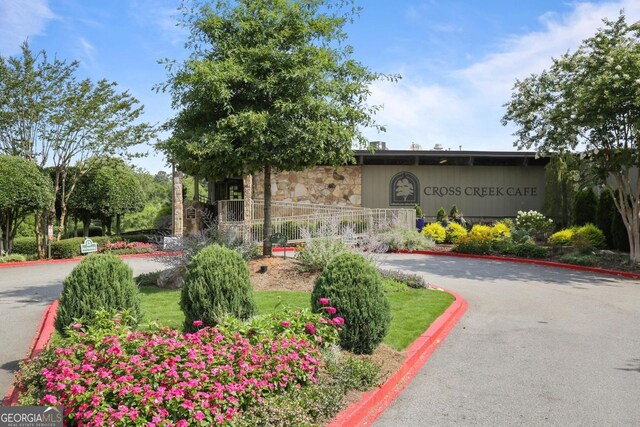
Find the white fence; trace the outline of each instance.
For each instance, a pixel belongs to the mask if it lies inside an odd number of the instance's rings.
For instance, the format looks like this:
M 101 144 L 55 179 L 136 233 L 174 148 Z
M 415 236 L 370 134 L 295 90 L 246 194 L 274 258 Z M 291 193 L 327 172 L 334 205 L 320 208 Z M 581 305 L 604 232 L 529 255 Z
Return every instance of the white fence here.
M 321 205 L 297 203 L 273 202 L 272 206 L 271 234 L 280 233 L 286 236 L 289 242 L 300 242 L 307 238 L 313 238 L 325 234 L 330 230 L 335 235 L 351 234 L 355 237 L 373 231 L 394 226 L 410 229 L 415 228 L 416 217 L 414 209 L 375 209 L 347 206 Z M 226 200 L 218 202 L 218 225 L 224 229 L 236 229 L 239 234 L 252 241 L 259 242 L 263 241 L 264 201 L 260 200 L 253 201 L 251 206 L 252 218 L 244 218 L 244 200 Z

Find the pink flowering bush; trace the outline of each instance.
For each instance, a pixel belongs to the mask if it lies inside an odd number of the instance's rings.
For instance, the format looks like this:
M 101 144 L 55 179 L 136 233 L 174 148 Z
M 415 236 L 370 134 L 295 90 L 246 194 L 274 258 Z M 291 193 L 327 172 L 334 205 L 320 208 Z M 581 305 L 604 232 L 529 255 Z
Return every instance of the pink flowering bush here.
M 99 248 L 98 252 L 101 253 L 107 252 L 120 255 L 127 254 L 134 254 L 151 253 L 157 251 L 157 245 L 151 243 L 133 242 L 120 241 L 113 243 L 107 242 Z
M 312 386 L 318 382 L 323 364 L 320 348 L 338 342 L 337 324 L 307 310 L 284 310 L 273 315 L 258 317 L 246 323 L 230 318 L 213 328 L 207 327 L 185 334 L 167 328 L 149 332 L 132 332 L 128 313 L 98 312 L 92 325 L 84 325 L 81 320 L 67 329 L 69 337 L 34 361 L 37 371 L 31 370 L 31 377 L 21 374 L 19 386 L 25 391 L 20 404 L 64 405 L 65 425 L 99 426 L 106 425 L 174 426 L 236 424 L 246 410 L 260 404 L 265 399 L 276 395 L 294 393 L 296 389 Z M 315 326 L 312 332 L 307 329 L 309 325 Z

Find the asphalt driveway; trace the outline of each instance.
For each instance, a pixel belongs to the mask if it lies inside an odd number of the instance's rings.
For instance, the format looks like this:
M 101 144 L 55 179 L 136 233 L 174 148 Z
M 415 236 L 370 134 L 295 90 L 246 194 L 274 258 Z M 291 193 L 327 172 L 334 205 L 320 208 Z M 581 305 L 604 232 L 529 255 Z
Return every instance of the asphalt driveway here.
M 62 282 L 78 262 L 66 262 L 53 264 L 0 268 L 0 398 L 4 397 L 12 382 L 19 364 L 24 358 L 46 307 L 61 294 Z M 135 275 L 167 268 L 150 258 L 128 258 L 123 260 L 132 267 Z
M 469 303 L 468 311 L 409 385 L 377 422 L 375 426 L 636 426 L 640 426 L 640 282 L 563 269 L 481 260 L 413 255 L 388 255 L 383 263 L 386 267 L 422 273 L 428 281 L 461 294 Z

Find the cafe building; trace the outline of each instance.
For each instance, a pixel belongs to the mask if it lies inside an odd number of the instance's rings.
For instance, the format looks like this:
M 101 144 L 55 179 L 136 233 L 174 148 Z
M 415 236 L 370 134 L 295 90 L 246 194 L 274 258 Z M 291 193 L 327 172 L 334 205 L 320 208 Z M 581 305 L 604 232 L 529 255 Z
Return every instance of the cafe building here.
M 272 195 L 273 201 L 390 209 L 421 207 L 426 218 L 433 218 L 441 206 L 448 212 L 453 204 L 467 219 L 490 220 L 516 216 L 517 211 L 541 210 L 544 201 L 545 167 L 549 158 L 539 158 L 532 152 L 418 150 L 380 150 L 373 151 L 355 151 L 355 164 L 338 167 L 317 166 L 302 172 L 281 171 L 272 175 Z M 209 199 L 213 201 L 235 199 L 263 199 L 263 176 L 259 173 L 241 178 L 229 179 L 209 184 Z

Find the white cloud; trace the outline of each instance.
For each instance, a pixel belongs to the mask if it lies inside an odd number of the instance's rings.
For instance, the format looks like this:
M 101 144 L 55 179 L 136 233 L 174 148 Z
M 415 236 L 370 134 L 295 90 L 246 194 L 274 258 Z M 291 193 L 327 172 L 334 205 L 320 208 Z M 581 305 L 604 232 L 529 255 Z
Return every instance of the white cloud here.
M 57 17 L 55 15 L 48 6 L 48 0 L 0 0 L 0 55 L 9 56 L 20 52 L 20 46 L 28 37 L 43 34 L 47 22 Z
M 385 107 L 377 116 L 378 122 L 388 128 L 386 134 L 379 135 L 369 131 L 367 135 L 371 140 L 379 139 L 387 141 L 387 146 L 393 149 L 407 149 L 412 142 L 421 144 L 424 149 L 429 149 L 438 143 L 455 150 L 461 145 L 464 150 L 512 150 L 513 129 L 505 128 L 499 122 L 504 112 L 502 105 L 508 101 L 515 80 L 533 73 L 539 73 L 550 65 L 552 57 L 558 57 L 568 50 L 574 51 L 583 40 L 593 35 L 597 28 L 603 27 L 602 18 L 615 20 L 623 8 L 629 23 L 640 19 L 640 3 L 635 0 L 623 0 L 615 2 L 597 4 L 589 3 L 578 3 L 567 15 L 546 14 L 540 17 L 543 30 L 526 34 L 511 36 L 505 39 L 500 50 L 463 69 L 449 71 L 453 83 L 443 84 L 429 83 L 424 76 L 418 78 L 410 66 L 404 66 L 403 79 L 399 84 L 378 83 L 372 86 L 371 102 Z

